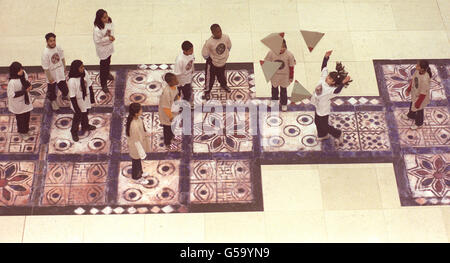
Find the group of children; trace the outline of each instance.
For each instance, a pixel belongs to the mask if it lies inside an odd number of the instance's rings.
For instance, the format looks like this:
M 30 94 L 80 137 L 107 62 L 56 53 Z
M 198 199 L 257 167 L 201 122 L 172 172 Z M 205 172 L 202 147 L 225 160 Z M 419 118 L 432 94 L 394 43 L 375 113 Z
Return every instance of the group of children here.
M 83 131 L 95 130 L 95 126 L 89 124 L 88 113 L 95 102 L 92 81 L 81 60 L 75 60 L 71 63 L 67 83 L 65 73 L 66 64 L 63 49 L 56 44 L 56 34 L 48 33 L 45 37 L 47 45 L 42 54 L 42 66 L 46 76 L 48 88 L 47 95 L 53 110 L 57 111 L 59 107 L 56 101 L 57 96 L 56 86 L 61 91 L 63 100 L 70 101 L 70 106 L 74 114 L 71 129 L 72 138 L 75 142 L 79 141 L 78 133 L 80 124 Z M 174 66 L 174 73 L 165 73 L 164 80 L 168 84 L 163 90 L 159 100 L 159 113 L 160 122 L 163 127 L 164 141 L 167 151 L 172 151 L 171 144 L 174 137 L 171 126 L 176 113 L 171 111 L 175 100 L 182 99 L 190 103 L 193 108 L 192 93 L 192 82 L 194 71 L 194 48 L 192 42 L 184 41 L 181 46 L 183 52 L 177 56 Z M 340 63 L 337 63 L 336 71 L 329 72 L 327 65 L 332 50 L 325 53 L 321 68 L 322 72 L 320 80 L 311 98 L 311 102 L 315 107 L 315 120 L 318 140 L 328 139 L 330 134 L 339 141 L 342 132 L 329 124 L 329 117 L 331 109 L 331 99 L 339 94 L 343 87 L 347 86 L 351 80 Z M 206 61 L 205 72 L 205 89 L 203 99 L 211 100 L 211 93 L 216 77 L 222 89 L 228 93 L 232 90 L 227 86 L 226 65 L 232 45 L 228 35 L 223 34 L 219 24 L 213 24 L 210 28 L 212 35 L 204 44 L 202 50 L 202 55 Z M 29 94 L 31 87 L 27 74 L 19 62 L 13 62 L 10 66 L 10 79 L 7 90 L 9 110 L 16 116 L 18 133 L 26 140 L 31 135 L 29 129 L 30 113 L 33 107 Z M 145 159 L 146 152 L 151 151 L 144 124 L 140 118 L 142 114 L 142 106 L 138 103 L 132 103 L 129 107 L 129 113 L 126 124 L 126 132 L 130 155 L 132 159 L 132 178 L 143 184 L 148 184 L 142 169 L 141 159 Z M 114 29 L 112 21 L 105 10 L 99 9 L 96 13 L 94 24 L 93 37 L 97 54 L 100 60 L 100 82 L 103 93 L 109 93 L 106 81 L 115 79 L 110 72 L 111 55 L 114 51 Z M 269 51 L 265 58 L 266 61 L 282 62 L 280 66 L 271 79 L 272 89 L 272 108 L 280 102 L 282 112 L 287 110 L 287 87 L 294 81 L 294 68 L 296 61 L 293 55 L 288 49 L 284 38 L 280 52 Z M 411 129 L 420 128 L 423 124 L 423 110 L 430 100 L 430 87 L 431 73 L 428 62 L 421 59 L 417 64 L 415 73 L 406 94 L 411 94 L 412 100 L 409 113 L 402 118 L 416 120 Z

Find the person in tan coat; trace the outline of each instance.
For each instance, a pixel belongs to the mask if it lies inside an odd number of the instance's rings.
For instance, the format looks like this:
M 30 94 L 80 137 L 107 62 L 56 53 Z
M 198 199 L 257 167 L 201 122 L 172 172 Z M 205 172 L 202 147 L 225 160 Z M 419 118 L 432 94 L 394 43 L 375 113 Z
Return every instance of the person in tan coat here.
M 140 117 L 142 114 L 142 106 L 138 103 L 132 103 L 129 107 L 129 114 L 127 118 L 126 127 L 126 134 L 128 143 L 129 153 L 132 160 L 132 179 L 137 180 L 138 183 L 143 184 L 148 184 L 149 182 L 144 178 L 149 175 L 143 172 L 141 160 L 146 158 L 146 152 L 149 152 L 151 148 L 149 139 L 145 129 L 144 123 Z

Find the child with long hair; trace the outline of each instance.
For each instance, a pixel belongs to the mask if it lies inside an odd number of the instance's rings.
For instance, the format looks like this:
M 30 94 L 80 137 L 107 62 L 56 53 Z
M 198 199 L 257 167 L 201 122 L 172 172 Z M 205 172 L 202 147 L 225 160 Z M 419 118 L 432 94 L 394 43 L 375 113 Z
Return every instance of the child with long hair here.
M 407 97 L 411 93 L 411 102 L 409 111 L 407 115 L 403 115 L 404 120 L 414 120 L 414 124 L 410 128 L 413 130 L 415 130 L 422 127 L 424 118 L 424 107 L 428 105 L 430 101 L 430 84 L 432 75 L 428 60 L 419 60 L 416 65 L 416 70 L 412 77 L 412 79 L 408 88 L 406 92 Z
M 351 80 L 340 63 L 337 63 L 335 71 L 328 73 L 327 63 L 332 52 L 333 51 L 327 51 L 324 57 L 321 68 L 322 71 L 321 78 L 311 98 L 311 102 L 315 107 L 315 122 L 317 130 L 318 141 L 328 139 L 330 134 L 338 140 L 341 136 L 342 132 L 329 124 L 328 121 L 331 109 L 331 99 L 338 95 L 341 91 L 343 87 L 348 85 Z
M 15 114 L 17 123 L 17 130 L 23 140 L 26 140 L 30 134 L 29 128 L 30 114 L 33 109 L 33 105 L 29 96 L 29 92 L 32 88 L 31 84 L 28 80 L 28 76 L 19 62 L 13 62 L 9 68 L 9 80 L 7 88 L 8 103 L 8 107 L 9 111 Z
M 43 68 L 47 79 L 48 95 L 49 101 L 50 99 L 52 109 L 55 111 L 59 109 L 59 107 L 56 101 L 57 96 L 56 93 L 56 86 L 61 90 L 63 100 L 68 100 L 67 96 L 68 94 L 68 89 L 66 81 L 65 72 L 66 64 L 63 50 L 60 46 L 56 45 L 56 35 L 53 33 L 47 33 L 45 37 L 47 45 L 42 54 L 41 61 L 42 68 Z
M 149 182 L 144 178 L 149 175 L 143 172 L 142 165 L 142 161 L 145 157 L 145 153 L 150 151 L 150 142 L 147 137 L 146 130 L 143 122 L 140 117 L 142 114 L 142 106 L 138 103 L 131 103 L 129 107 L 129 114 L 127 118 L 126 125 L 126 134 L 128 143 L 129 151 L 130 156 L 132 160 L 132 179 L 137 180 L 138 183 L 143 184 L 148 184 Z
M 285 40 L 283 39 L 282 47 L 278 55 L 273 52 L 274 51 L 269 51 L 266 56 L 264 60 L 267 61 L 274 61 L 282 63 L 279 68 L 276 72 L 271 79 L 272 89 L 272 102 L 280 100 L 280 104 L 283 111 L 287 111 L 287 103 L 288 97 L 287 92 L 287 88 L 293 80 L 294 76 L 294 66 L 296 65 L 296 61 L 292 53 L 287 49 L 287 45 Z
M 113 42 L 115 41 L 114 32 L 114 27 L 111 19 L 105 10 L 99 9 L 96 14 L 94 25 L 93 37 L 96 49 L 97 54 L 100 59 L 100 81 L 103 92 L 109 93 L 107 86 L 107 81 L 114 79 L 110 72 L 111 55 L 113 54 L 114 50 Z
M 97 128 L 94 126 L 89 124 L 88 117 L 89 110 L 92 106 L 91 105 L 95 102 L 93 94 L 92 82 L 90 79 L 89 74 L 84 68 L 82 61 L 78 60 L 74 60 L 71 64 L 68 83 L 70 102 L 71 100 L 71 108 L 74 112 L 71 131 L 72 137 L 75 142 L 79 141 L 78 131 L 80 123 L 83 131 L 95 130 Z

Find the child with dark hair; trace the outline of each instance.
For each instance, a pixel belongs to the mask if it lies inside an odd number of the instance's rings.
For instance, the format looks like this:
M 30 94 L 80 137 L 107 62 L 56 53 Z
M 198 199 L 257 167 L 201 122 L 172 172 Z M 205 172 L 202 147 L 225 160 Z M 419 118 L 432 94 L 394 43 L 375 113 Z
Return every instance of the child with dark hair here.
M 191 103 L 191 107 L 193 104 L 191 101 L 192 91 L 192 87 L 191 85 L 193 77 L 194 71 L 194 62 L 195 58 L 193 54 L 193 44 L 188 41 L 184 41 L 181 46 L 183 51 L 182 53 L 178 55 L 175 62 L 175 66 L 174 73 L 177 77 L 179 81 L 179 89 L 183 96 L 183 99 Z
M 428 105 L 430 101 L 430 88 L 432 73 L 427 60 L 419 60 L 416 65 L 416 70 L 413 75 L 409 86 L 406 91 L 406 95 L 409 96 L 411 93 L 411 101 L 410 108 L 408 114 L 402 117 L 406 120 L 415 120 L 414 124 L 410 128 L 413 130 L 415 130 L 422 127 L 424 118 L 424 107 Z
M 72 137 L 75 142 L 79 141 L 78 131 L 80 123 L 83 131 L 95 130 L 97 128 L 94 126 L 89 124 L 88 117 L 89 110 L 92 106 L 90 105 L 95 102 L 93 94 L 92 82 L 90 79 L 89 74 L 84 68 L 82 61 L 78 60 L 74 60 L 71 64 L 68 83 L 70 102 L 71 100 L 71 108 L 74 112 L 71 131 Z
M 147 184 L 150 182 L 144 178 L 150 174 L 144 173 L 142 167 L 142 159 L 145 159 L 146 153 L 151 150 L 149 138 L 148 140 L 146 130 L 142 120 L 140 117 L 142 114 L 142 106 L 138 103 L 131 103 L 129 107 L 129 114 L 127 118 L 126 127 L 126 134 L 128 143 L 129 151 L 130 156 L 132 160 L 132 179 L 137 180 L 137 183 L 142 184 Z
M 164 80 L 169 84 L 163 90 L 160 98 L 158 111 L 161 125 L 162 127 L 163 125 L 164 143 L 168 151 L 172 151 L 170 146 L 171 142 L 174 137 L 171 126 L 174 118 L 174 113 L 172 113 L 172 106 L 174 103 L 174 101 L 179 99 L 177 87 L 179 83 L 177 77 L 172 73 L 165 73 Z
M 48 91 L 48 97 L 51 103 L 51 108 L 55 111 L 59 109 L 59 107 L 56 101 L 57 96 L 56 93 L 56 87 L 57 85 L 62 94 L 62 98 L 67 101 L 68 90 L 66 82 L 65 72 L 66 64 L 63 50 L 60 46 L 56 45 L 56 35 L 53 33 L 47 33 L 45 37 L 47 45 L 42 54 L 41 61 L 42 68 L 43 68 L 46 75 L 47 81 Z
M 99 9 L 96 13 L 94 24 L 93 37 L 96 49 L 97 54 L 100 59 L 100 81 L 102 89 L 104 93 L 109 93 L 107 86 L 107 81 L 114 79 L 110 72 L 111 55 L 113 54 L 114 50 L 113 42 L 115 41 L 114 32 L 114 27 L 111 19 L 105 10 Z
M 9 111 L 16 115 L 17 130 L 23 140 L 26 140 L 30 134 L 29 127 L 30 114 L 33 109 L 33 105 L 32 104 L 28 93 L 32 88 L 31 84 L 28 80 L 28 76 L 19 62 L 13 62 L 9 68 L 9 80 L 7 88 L 8 103 L 8 107 Z
M 341 131 L 328 124 L 329 115 L 331 110 L 331 99 L 339 94 L 344 86 L 347 86 L 351 80 L 341 63 L 337 63 L 335 71 L 328 73 L 327 63 L 332 52 L 333 51 L 329 51 L 325 54 L 321 68 L 322 70 L 321 78 L 311 98 L 311 102 L 315 107 L 315 122 L 317 130 L 318 141 L 328 139 L 330 134 L 338 140 L 341 136 Z
M 230 51 L 232 46 L 231 41 L 228 35 L 222 34 L 222 30 L 218 24 L 214 24 L 210 27 L 212 35 L 205 43 L 202 49 L 202 56 L 206 59 L 205 78 L 205 88 L 204 99 L 209 101 L 211 91 L 215 81 L 216 75 L 221 87 L 228 93 L 232 91 L 227 85 L 225 70 L 226 62 L 229 56 Z
M 279 54 L 276 54 L 271 50 L 268 52 L 264 60 L 269 61 L 281 62 L 280 67 L 271 79 L 272 87 L 272 101 L 276 101 L 280 100 L 280 104 L 282 108 L 282 112 L 287 110 L 287 98 L 288 100 L 287 92 L 287 88 L 293 80 L 294 76 L 294 66 L 296 65 L 296 61 L 292 53 L 287 49 L 287 45 L 285 40 L 283 39 L 282 47 Z

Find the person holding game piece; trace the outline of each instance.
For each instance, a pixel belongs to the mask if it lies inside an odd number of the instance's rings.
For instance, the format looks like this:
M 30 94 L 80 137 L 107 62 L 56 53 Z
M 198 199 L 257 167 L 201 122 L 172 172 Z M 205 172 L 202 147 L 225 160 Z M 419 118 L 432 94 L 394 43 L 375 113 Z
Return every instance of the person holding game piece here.
M 114 32 L 114 27 L 111 19 L 105 10 L 99 9 L 96 14 L 94 25 L 93 37 L 96 49 L 97 55 L 100 59 L 100 82 L 102 89 L 104 93 L 109 93 L 107 86 L 107 80 L 114 80 L 114 78 L 110 72 L 111 55 L 113 54 L 114 50 L 113 42 L 115 41 Z
M 227 82 L 225 70 L 227 60 L 232 46 L 231 41 L 228 35 L 222 33 L 221 27 L 217 24 L 213 24 L 210 28 L 212 33 L 212 35 L 205 43 L 202 49 L 202 56 L 206 59 L 205 78 L 205 91 L 203 99 L 210 100 L 210 95 L 216 76 L 222 89 L 224 89 L 228 94 L 232 90 L 227 86 Z
M 182 95 L 183 99 L 191 104 L 191 107 L 193 107 L 193 103 L 191 102 L 192 92 L 192 85 L 191 85 L 193 77 L 194 71 L 194 64 L 195 58 L 193 54 L 193 44 L 187 40 L 182 43 L 182 53 L 178 55 L 175 62 L 175 66 L 174 73 L 179 81 L 179 90 Z
M 169 85 L 164 88 L 160 97 L 158 111 L 161 125 L 163 126 L 164 143 L 168 151 L 172 151 L 171 144 L 172 140 L 174 137 L 171 126 L 176 113 L 172 113 L 172 108 L 174 101 L 179 99 L 178 91 L 177 86 L 179 82 L 175 74 L 169 72 L 165 74 L 164 79 L 167 83 Z
M 56 89 L 56 85 L 62 93 L 63 100 L 67 100 L 68 90 L 65 73 L 66 64 L 63 50 L 60 46 L 56 45 L 56 35 L 53 33 L 47 33 L 45 37 L 47 45 L 42 54 L 41 59 L 41 64 L 46 76 L 47 80 L 48 93 L 48 97 L 51 103 L 51 106 L 54 111 L 59 110 L 59 107 L 56 100 L 57 96 Z
M 78 131 L 80 123 L 83 131 L 95 130 L 97 128 L 94 126 L 89 124 L 88 117 L 89 110 L 94 102 L 92 83 L 88 73 L 85 69 L 82 61 L 78 60 L 74 60 L 71 64 L 69 75 L 69 79 L 67 83 L 68 84 L 70 101 L 71 101 L 71 108 L 74 113 L 72 122 L 72 126 L 71 130 L 72 138 L 75 142 L 79 141 Z
M 287 87 L 293 82 L 294 76 L 294 66 L 296 65 L 296 61 L 292 53 L 287 49 L 287 45 L 284 39 L 279 54 L 275 54 L 275 52 L 271 50 L 268 52 L 264 60 L 274 62 L 281 62 L 281 65 L 271 79 L 272 87 L 272 101 L 274 102 L 280 100 L 280 104 L 283 111 L 287 111 L 287 102 L 288 98 L 287 93 Z
M 416 65 L 416 70 L 413 75 L 409 86 L 406 91 L 406 95 L 409 96 L 411 93 L 411 102 L 409 111 L 407 115 L 403 115 L 404 120 L 414 120 L 414 124 L 410 127 L 413 131 L 423 126 L 424 116 L 424 108 L 429 104 L 430 100 L 430 88 L 432 73 L 427 60 L 419 60 Z
M 325 54 L 321 68 L 322 70 L 321 78 L 311 98 L 311 102 L 315 107 L 315 122 L 317 130 L 317 136 L 319 141 L 321 141 L 329 138 L 330 133 L 334 138 L 339 139 L 341 136 L 342 132 L 330 125 L 328 121 L 331 110 L 331 99 L 338 95 L 341 91 L 343 87 L 348 85 L 351 80 L 341 63 L 337 63 L 335 71 L 328 73 L 327 63 L 332 52 L 333 51 L 329 51 Z
M 142 116 L 142 106 L 138 103 L 131 103 L 129 107 L 129 114 L 127 118 L 126 125 L 126 133 L 129 151 L 129 154 L 132 160 L 132 179 L 137 181 L 137 183 L 146 185 L 150 182 L 145 178 L 150 174 L 144 173 L 142 167 L 142 159 L 146 159 L 146 152 L 149 152 L 151 149 L 150 141 L 146 132 L 145 126 L 140 116 Z
M 29 130 L 29 124 L 31 112 L 33 110 L 33 106 L 29 94 L 32 88 L 31 84 L 28 80 L 28 76 L 19 62 L 13 62 L 9 68 L 9 80 L 7 88 L 8 106 L 9 111 L 15 114 L 17 125 L 17 132 L 19 133 L 23 140 L 27 140 L 31 134 Z

